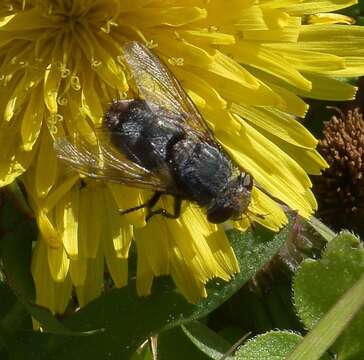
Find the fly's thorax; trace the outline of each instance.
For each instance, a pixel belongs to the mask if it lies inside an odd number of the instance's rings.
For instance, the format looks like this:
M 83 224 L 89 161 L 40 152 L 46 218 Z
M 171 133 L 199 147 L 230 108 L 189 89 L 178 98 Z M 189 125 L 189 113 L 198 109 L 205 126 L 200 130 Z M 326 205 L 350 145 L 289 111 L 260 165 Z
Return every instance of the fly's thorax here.
M 227 184 L 225 189 L 213 200 L 207 210 L 207 217 L 210 222 L 215 223 L 221 223 L 230 219 L 236 220 L 240 218 L 244 212 L 246 212 L 251 200 L 251 192 L 253 185 L 253 180 L 250 174 L 242 172 L 239 174 L 231 178 Z
M 123 122 L 132 120 L 143 117 L 146 113 L 150 112 L 145 101 L 137 99 L 124 99 L 122 100 L 117 100 L 112 103 L 109 109 L 105 115 L 105 124 L 109 131 L 120 131 L 120 126 L 121 128 Z

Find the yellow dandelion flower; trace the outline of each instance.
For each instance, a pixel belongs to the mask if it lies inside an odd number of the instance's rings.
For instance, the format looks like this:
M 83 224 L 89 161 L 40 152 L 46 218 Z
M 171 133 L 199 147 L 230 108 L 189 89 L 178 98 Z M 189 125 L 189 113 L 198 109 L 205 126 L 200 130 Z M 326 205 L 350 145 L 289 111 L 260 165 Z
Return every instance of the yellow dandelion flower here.
M 127 209 L 142 203 L 150 197 L 149 193 L 120 185 L 103 183 L 81 178 L 58 161 L 53 150 L 53 139 L 57 131 L 71 134 L 78 133 L 90 141 L 94 140 L 93 128 L 102 123 L 104 114 L 112 100 L 124 98 L 129 87 L 122 56 L 122 47 L 127 41 L 134 40 L 144 43 L 165 62 L 194 102 L 223 146 L 235 161 L 252 175 L 262 189 L 307 218 L 316 208 L 316 202 L 310 189 L 311 183 L 307 174 L 318 174 L 327 165 L 315 149 L 317 141 L 297 119 L 305 115 L 308 107 L 301 97 L 334 100 L 352 99 L 355 93 L 355 87 L 338 81 L 336 77 L 352 77 L 364 74 L 364 29 L 346 24 L 342 17 L 324 15 L 354 4 L 353 0 L 238 0 L 227 1 L 181 0 L 6 0 L 0 6 L 0 95 L 1 123 L 0 185 L 7 185 L 21 175 L 39 226 L 40 233 L 33 257 L 32 270 L 36 286 L 38 303 L 56 312 L 63 312 L 74 286 L 81 306 L 97 296 L 103 291 L 103 277 L 105 264 L 117 287 L 125 286 L 128 276 L 127 259 L 134 238 L 138 254 L 137 287 L 140 295 L 149 295 L 154 277 L 169 273 L 189 302 L 206 296 L 205 283 L 214 276 L 228 281 L 239 270 L 235 256 L 221 227 L 208 223 L 201 210 L 188 204 L 178 220 L 169 220 L 154 216 L 146 227 L 143 210 L 119 216 L 118 209 Z M 251 218 L 274 230 L 279 229 L 287 220 L 279 205 L 259 189 L 254 188 L 250 208 Z

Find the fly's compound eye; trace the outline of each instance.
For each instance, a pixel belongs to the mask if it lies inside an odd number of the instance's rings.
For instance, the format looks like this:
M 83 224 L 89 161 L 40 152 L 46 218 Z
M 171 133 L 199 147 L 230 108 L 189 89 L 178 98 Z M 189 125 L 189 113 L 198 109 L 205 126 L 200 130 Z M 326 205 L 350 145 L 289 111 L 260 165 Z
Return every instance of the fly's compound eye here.
M 234 209 L 230 207 L 218 207 L 212 209 L 207 212 L 207 217 L 208 221 L 215 224 L 222 223 L 226 221 L 231 218 L 234 212 Z

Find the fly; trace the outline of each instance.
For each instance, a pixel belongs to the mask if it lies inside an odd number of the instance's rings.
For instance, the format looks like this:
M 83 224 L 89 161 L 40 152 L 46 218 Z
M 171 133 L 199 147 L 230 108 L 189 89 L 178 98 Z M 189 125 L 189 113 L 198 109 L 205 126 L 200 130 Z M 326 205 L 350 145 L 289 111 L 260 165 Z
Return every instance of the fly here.
M 144 204 L 122 212 L 125 213 L 146 207 L 148 211 L 147 219 L 156 214 L 160 214 L 168 218 L 178 218 L 181 211 L 181 201 L 186 200 L 191 201 L 206 209 L 208 222 L 220 223 L 230 219 L 239 219 L 250 205 L 253 180 L 250 174 L 241 170 L 221 148 L 193 103 L 163 62 L 145 46 L 137 42 L 128 42 L 123 48 L 125 63 L 133 81 L 137 96 L 132 99 L 114 101 L 105 115 L 103 126 L 96 130 L 99 143 L 95 147 L 80 138 L 63 137 L 56 140 L 55 147 L 57 156 L 79 172 L 87 176 L 154 191 L 152 198 Z M 171 214 L 164 209 L 153 209 L 162 194 L 169 194 L 174 196 L 174 210 Z

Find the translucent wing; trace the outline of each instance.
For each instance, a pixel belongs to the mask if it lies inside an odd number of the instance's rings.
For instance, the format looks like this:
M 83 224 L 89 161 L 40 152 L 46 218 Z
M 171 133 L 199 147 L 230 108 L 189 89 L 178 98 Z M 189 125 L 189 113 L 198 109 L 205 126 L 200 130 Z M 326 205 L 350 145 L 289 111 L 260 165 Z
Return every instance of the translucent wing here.
M 178 115 L 184 123 L 184 127 L 190 130 L 204 140 L 211 143 L 215 141 L 212 133 L 192 102 L 175 78 L 164 64 L 142 44 L 137 42 L 129 42 L 124 45 L 124 58 L 139 94 L 146 102 L 151 104 L 151 111 L 156 111 L 154 104 Z
M 146 189 L 155 190 L 171 193 L 175 193 L 175 187 L 168 170 L 162 167 L 156 172 L 152 172 L 125 157 L 105 141 L 103 140 L 104 134 L 100 133 L 98 136 L 99 141 L 97 145 L 92 145 L 79 137 L 71 140 L 65 137 L 57 139 L 54 144 L 55 151 L 57 156 L 75 170 L 84 175 L 90 177 L 119 183 L 135 187 Z

